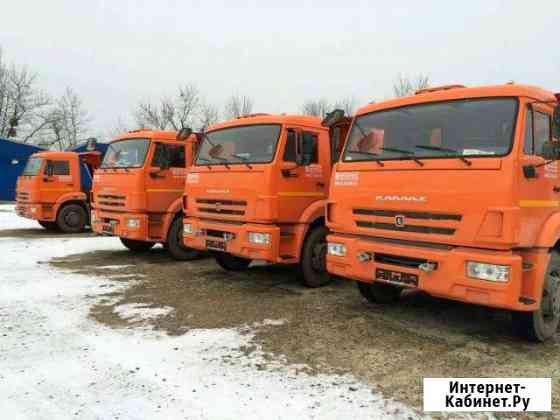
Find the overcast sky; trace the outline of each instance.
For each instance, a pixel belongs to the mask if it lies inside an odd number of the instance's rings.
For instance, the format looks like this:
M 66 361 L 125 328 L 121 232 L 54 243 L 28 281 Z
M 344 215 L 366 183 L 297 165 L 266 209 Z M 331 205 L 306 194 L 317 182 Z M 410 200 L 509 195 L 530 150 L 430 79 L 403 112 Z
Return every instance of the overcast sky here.
M 194 83 L 209 101 L 221 107 L 226 98 L 234 92 L 251 96 L 258 112 L 297 112 L 305 99 L 321 97 L 333 98 L 354 96 L 359 105 L 389 97 L 397 73 L 411 76 L 426 73 L 433 84 L 461 83 L 468 85 L 494 84 L 510 81 L 539 85 L 560 92 L 560 1 L 529 2 L 525 1 L 325 1 L 212 1 L 55 0 L 43 1 L 19 0 L 3 3 L 0 42 L 8 59 L 30 66 L 40 73 L 42 85 L 53 94 L 59 94 L 69 85 L 81 96 L 98 130 L 109 128 L 119 117 L 128 115 L 138 100 L 172 92 L 182 83 Z

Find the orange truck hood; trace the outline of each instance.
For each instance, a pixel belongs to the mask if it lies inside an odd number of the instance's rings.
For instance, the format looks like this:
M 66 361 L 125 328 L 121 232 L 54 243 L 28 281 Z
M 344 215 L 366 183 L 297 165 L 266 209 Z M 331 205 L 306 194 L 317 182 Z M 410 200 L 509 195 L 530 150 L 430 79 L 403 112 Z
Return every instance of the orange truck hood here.
M 482 243 L 488 247 L 507 248 L 518 241 L 519 208 L 513 202 L 514 181 L 511 170 L 501 170 L 502 162 L 498 159 L 473 159 L 470 168 L 458 160 L 454 162 L 447 160 L 427 162 L 423 168 L 410 161 L 392 162 L 386 161 L 383 168 L 374 163 L 346 165 L 343 172 L 340 168 L 333 174 L 327 216 L 331 230 L 342 232 L 350 232 L 364 236 L 454 245 L 471 246 Z
M 146 211 L 146 204 L 145 181 L 143 169 L 100 169 L 95 172 L 92 191 L 94 196 L 94 206 L 99 209 L 138 212 Z M 118 207 L 114 207 L 116 202 Z
M 210 170 L 204 167 L 192 167 L 187 174 L 185 191 L 187 195 L 187 214 L 192 217 L 209 218 L 219 220 L 254 222 L 271 222 L 276 216 L 272 198 L 265 195 L 269 190 L 267 171 L 254 164 L 251 170 L 243 166 L 237 165 L 230 165 L 230 169 L 216 165 Z

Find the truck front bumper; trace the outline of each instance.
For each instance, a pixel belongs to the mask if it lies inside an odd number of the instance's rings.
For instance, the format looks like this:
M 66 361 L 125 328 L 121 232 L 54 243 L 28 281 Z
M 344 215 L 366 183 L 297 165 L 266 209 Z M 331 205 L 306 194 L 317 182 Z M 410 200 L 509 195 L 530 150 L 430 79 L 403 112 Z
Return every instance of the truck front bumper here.
M 239 257 L 256 260 L 263 260 L 275 263 L 281 263 L 283 262 L 279 255 L 280 230 L 279 227 L 273 225 L 244 223 L 242 224 L 231 224 L 186 217 L 183 221 L 184 226 L 190 225 L 191 233 L 183 233 L 183 241 L 185 246 L 196 249 L 226 252 Z M 249 233 L 254 233 L 267 235 L 268 239 L 267 243 L 254 243 L 249 240 Z
M 56 221 L 56 213 L 53 205 L 47 205 L 39 203 L 25 203 L 17 202 L 15 209 L 18 216 L 26 218 L 35 220 L 48 221 Z
M 100 235 L 121 237 L 131 239 L 144 241 L 148 241 L 148 230 L 149 226 L 148 221 L 148 215 L 139 213 L 124 213 L 108 212 L 98 209 L 92 209 L 91 214 L 91 222 L 92 230 Z
M 475 304 L 518 311 L 533 311 L 539 308 L 540 299 L 535 296 L 528 298 L 523 297 L 523 282 L 539 283 L 534 279 L 528 279 L 529 276 L 539 277 L 538 269 L 523 271 L 521 254 L 510 251 L 487 250 L 475 248 L 420 245 L 414 245 L 336 234 L 330 234 L 327 239 L 328 243 L 345 245 L 346 249 L 345 256 L 327 255 L 327 270 L 333 274 L 363 282 L 370 283 L 377 281 L 396 284 L 408 288 L 420 289 L 434 296 Z M 466 265 L 469 261 L 508 266 L 510 267 L 508 280 L 504 282 L 491 281 L 468 277 Z M 431 263 L 426 266 L 420 266 L 421 262 Z M 540 296 L 538 289 L 532 294 Z

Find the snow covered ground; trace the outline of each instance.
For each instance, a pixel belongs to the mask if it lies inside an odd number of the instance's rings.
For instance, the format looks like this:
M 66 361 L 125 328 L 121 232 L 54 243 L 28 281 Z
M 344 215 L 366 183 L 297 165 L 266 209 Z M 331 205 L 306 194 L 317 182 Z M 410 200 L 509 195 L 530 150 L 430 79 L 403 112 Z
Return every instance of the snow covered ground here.
M 112 238 L 48 238 L 43 239 L 0 237 L 0 412 L 3 419 L 310 419 L 416 419 L 419 415 L 401 404 L 387 400 L 350 376 L 296 374 L 296 367 L 284 364 L 279 356 L 277 367 L 271 370 L 256 369 L 263 357 L 258 351 L 247 356 L 240 348 L 251 343 L 251 329 L 266 325 L 270 328 L 283 324 L 285 320 L 264 320 L 260 324 L 238 329 L 195 330 L 176 338 L 145 328 L 113 330 L 88 319 L 89 309 L 110 289 L 126 287 L 123 283 L 60 271 L 45 263 L 51 258 L 103 249 L 121 249 L 120 243 Z M 135 305 L 124 305 L 117 310 L 121 317 L 137 319 L 159 317 L 169 313 L 170 308 L 145 308 Z M 0 206 L 0 230 L 38 227 L 36 222 L 20 219 L 13 212 L 13 206 Z

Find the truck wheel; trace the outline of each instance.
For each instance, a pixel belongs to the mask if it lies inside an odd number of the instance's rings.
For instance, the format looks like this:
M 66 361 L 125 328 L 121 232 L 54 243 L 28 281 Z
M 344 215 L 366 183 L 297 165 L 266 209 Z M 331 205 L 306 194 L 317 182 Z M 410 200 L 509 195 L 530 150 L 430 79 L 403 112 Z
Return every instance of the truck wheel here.
M 200 256 L 200 251 L 184 246 L 183 241 L 183 222 L 181 218 L 177 217 L 173 221 L 168 233 L 167 241 L 165 247 L 174 259 L 185 261 L 191 260 Z
M 65 233 L 78 233 L 84 231 L 88 218 L 85 209 L 81 206 L 77 204 L 68 204 L 63 207 L 60 210 L 57 217 L 57 225 L 60 230 Z
M 228 253 L 221 252 L 217 252 L 214 256 L 217 264 L 225 270 L 230 271 L 242 271 L 246 269 L 250 264 L 252 260 L 232 255 Z
M 58 227 L 56 222 L 44 221 L 39 220 L 38 222 L 40 226 L 41 226 L 47 230 L 48 231 L 57 231 L 58 229 Z
M 312 230 L 307 236 L 304 242 L 301 257 L 299 278 L 303 285 L 313 288 L 319 287 L 324 285 L 330 281 L 331 276 L 326 269 L 326 260 L 327 246 L 326 237 L 328 233 L 328 228 L 321 226 Z
M 539 310 L 532 312 L 512 312 L 512 318 L 514 329 L 517 334 L 534 342 L 543 342 L 553 337 L 557 331 L 560 321 L 560 261 L 558 261 L 559 254 L 554 249 L 551 253 L 550 261 L 546 271 L 542 298 Z
M 150 242 L 130 239 L 124 238 L 120 238 L 122 244 L 131 251 L 135 253 L 141 253 L 149 251 L 155 244 L 154 242 Z
M 360 281 L 356 282 L 360 293 L 369 303 L 388 304 L 397 302 L 401 294 L 402 288 L 389 284 L 379 282 L 367 283 Z

